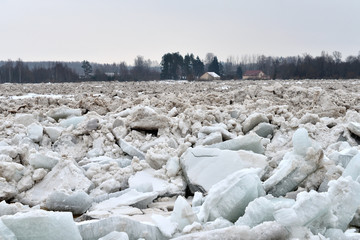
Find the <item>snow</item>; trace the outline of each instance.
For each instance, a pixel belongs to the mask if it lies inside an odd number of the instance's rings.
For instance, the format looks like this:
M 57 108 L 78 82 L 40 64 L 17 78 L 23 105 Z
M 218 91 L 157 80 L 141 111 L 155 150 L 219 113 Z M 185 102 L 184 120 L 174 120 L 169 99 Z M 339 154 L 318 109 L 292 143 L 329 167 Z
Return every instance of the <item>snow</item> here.
M 215 78 L 220 78 L 220 76 L 214 72 L 208 72 L 208 74 Z
M 36 97 L 43 98 L 50 98 L 57 99 L 66 98 L 73 99 L 74 95 L 62 95 L 48 94 L 44 94 L 28 93 L 29 94 L 18 96 L 12 96 L 6 97 L 0 96 L 0 98 L 7 99 L 5 98 L 16 100 L 22 100 L 30 98 L 38 98 Z

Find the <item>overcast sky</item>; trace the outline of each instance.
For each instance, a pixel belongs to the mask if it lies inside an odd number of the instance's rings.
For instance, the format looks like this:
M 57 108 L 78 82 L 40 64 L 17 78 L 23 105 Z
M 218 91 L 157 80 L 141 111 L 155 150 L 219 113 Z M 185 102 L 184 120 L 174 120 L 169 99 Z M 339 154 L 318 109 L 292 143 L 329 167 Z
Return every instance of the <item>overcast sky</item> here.
M 0 60 L 21 58 L 25 61 L 40 60 L 78 61 L 86 59 L 92 62 L 108 63 L 125 61 L 132 65 L 135 57 L 139 55 L 160 62 L 162 55 L 168 52 L 193 53 L 204 59 L 207 52 L 211 52 L 224 62 L 228 56 L 240 57 L 245 54 L 262 54 L 276 56 L 293 56 L 308 53 L 314 56 L 320 55 L 322 49 L 330 53 L 336 50 L 342 52 L 344 58 L 349 55 L 357 55 L 360 50 L 360 0 L 222 0 L 58 0 L 0 0 Z

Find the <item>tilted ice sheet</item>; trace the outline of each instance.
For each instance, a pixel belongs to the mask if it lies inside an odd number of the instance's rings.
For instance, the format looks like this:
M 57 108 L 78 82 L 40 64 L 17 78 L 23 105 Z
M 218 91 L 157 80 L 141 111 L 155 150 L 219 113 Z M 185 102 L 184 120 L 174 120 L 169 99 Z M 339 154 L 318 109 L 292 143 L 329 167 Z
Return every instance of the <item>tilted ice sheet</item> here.
M 296 189 L 299 184 L 309 175 L 317 170 L 320 166 L 323 156 L 322 149 L 318 148 L 316 145 L 312 145 L 311 141 L 309 138 L 308 133 L 305 129 L 301 128 L 294 133 L 293 138 L 293 151 L 286 153 L 283 159 L 280 163 L 278 167 L 274 170 L 272 174 L 264 183 L 264 187 L 267 192 L 275 196 L 284 196 L 286 193 Z
M 222 217 L 232 222 L 234 222 L 245 213 L 245 209 L 251 201 L 266 194 L 265 193 L 258 175 L 259 169 L 245 169 L 233 173 L 221 181 L 212 186 L 200 210 L 199 217 L 200 220 L 205 222 L 213 220 L 219 217 Z
M 238 151 L 224 150 L 213 148 L 195 147 L 197 148 L 190 148 L 181 156 L 180 161 L 182 168 L 184 174 L 191 191 L 193 192 L 198 191 L 207 192 L 215 184 L 224 179 L 229 175 L 239 170 L 249 168 L 259 168 L 263 170 L 267 167 L 268 164 L 264 155 L 258 154 L 248 151 L 240 150 Z M 219 171 L 220 167 L 222 171 Z
M 66 212 L 50 212 L 41 210 L 38 210 L 25 213 L 18 213 L 14 215 L 10 216 L 4 216 L 0 218 L 6 226 L 13 232 L 18 240 L 45 240 L 49 239 L 60 240 L 64 239 L 73 240 L 80 240 L 82 239 L 73 219 L 72 213 Z

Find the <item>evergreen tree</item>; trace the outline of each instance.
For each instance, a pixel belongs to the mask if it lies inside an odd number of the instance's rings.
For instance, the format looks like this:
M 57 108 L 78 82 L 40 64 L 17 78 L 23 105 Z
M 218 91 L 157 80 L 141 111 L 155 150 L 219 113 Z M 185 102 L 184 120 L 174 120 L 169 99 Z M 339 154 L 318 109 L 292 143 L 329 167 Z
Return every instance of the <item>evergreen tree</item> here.
M 216 56 L 215 56 L 209 66 L 208 69 L 209 72 L 214 72 L 220 76 L 221 75 L 220 72 L 220 65 Z
M 171 53 L 166 53 L 168 54 L 163 55 L 161 63 L 161 70 L 160 79 L 164 80 L 165 79 L 172 79 L 171 69 L 173 64 L 172 55 Z
M 82 63 L 82 67 L 84 74 L 85 78 L 87 79 L 89 78 L 91 73 L 92 73 L 92 67 L 88 61 L 84 60 Z
M 173 78 L 171 78 L 176 80 L 180 79 L 183 79 L 184 77 L 183 71 L 182 73 L 184 61 L 182 56 L 177 52 L 175 53 L 173 53 L 173 63 L 171 71 Z
M 172 79 L 174 80 L 183 79 L 185 74 L 184 71 L 184 60 L 182 56 L 177 52 L 175 53 L 169 53 L 165 54 L 162 58 L 161 65 L 161 71 L 160 78 L 163 79 Z
M 203 73 L 204 75 L 205 70 L 205 66 L 204 64 L 200 59 L 198 55 L 196 59 L 194 59 L 193 64 L 193 68 L 194 74 L 197 80 Z
M 183 73 L 185 76 L 187 80 L 192 80 L 194 79 L 193 68 L 194 58 L 192 54 L 191 55 L 187 54 L 184 58 L 183 69 Z
M 242 79 L 243 75 L 243 72 L 241 66 L 238 66 L 236 72 L 236 74 L 238 79 Z

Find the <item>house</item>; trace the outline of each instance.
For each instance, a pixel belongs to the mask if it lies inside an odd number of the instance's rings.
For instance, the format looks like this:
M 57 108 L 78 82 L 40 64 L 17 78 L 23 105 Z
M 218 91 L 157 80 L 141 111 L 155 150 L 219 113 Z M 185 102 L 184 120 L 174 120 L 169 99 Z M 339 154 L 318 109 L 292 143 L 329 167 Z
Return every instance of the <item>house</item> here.
M 108 77 L 114 77 L 115 75 L 115 73 L 113 72 L 105 72 L 105 75 Z
M 204 80 L 208 81 L 215 80 L 219 80 L 220 78 L 220 76 L 214 72 L 207 72 L 203 74 L 200 78 L 200 80 Z
M 243 74 L 243 79 L 270 79 L 269 76 L 266 75 L 263 71 L 257 70 L 249 70 L 251 71 L 246 71 L 244 75 Z

